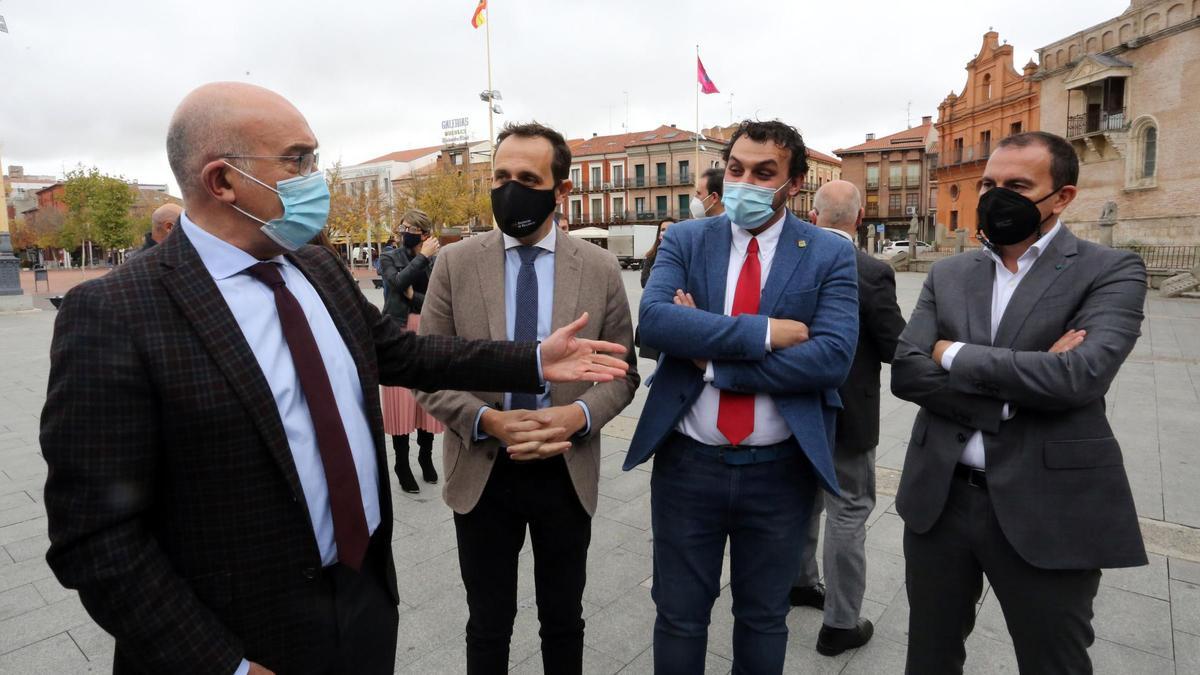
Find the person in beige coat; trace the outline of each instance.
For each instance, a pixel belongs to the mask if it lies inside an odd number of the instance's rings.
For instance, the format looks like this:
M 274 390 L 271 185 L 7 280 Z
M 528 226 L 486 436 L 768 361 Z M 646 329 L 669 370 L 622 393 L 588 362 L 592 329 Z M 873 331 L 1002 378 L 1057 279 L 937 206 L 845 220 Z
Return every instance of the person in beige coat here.
M 468 673 L 505 673 L 508 669 L 509 644 L 516 612 L 518 557 L 529 529 L 533 551 L 544 672 L 568 675 L 582 671 L 583 637 L 582 599 L 592 518 L 597 504 L 601 428 L 631 402 L 638 385 L 630 310 L 616 257 L 601 248 L 562 233 L 551 217 L 557 201 L 569 193 L 570 151 L 560 134 L 539 124 L 508 126 L 498 137 L 491 204 L 500 229 L 443 248 L 433 272 L 422 313 L 421 333 L 527 341 L 539 341 L 584 312 L 589 318 L 579 337 L 598 338 L 627 346 L 628 376 L 600 385 L 552 385 L 540 395 L 446 392 L 418 394 L 419 403 L 447 426 L 444 444 L 445 501 L 454 510 L 460 563 L 470 615 L 466 630 Z

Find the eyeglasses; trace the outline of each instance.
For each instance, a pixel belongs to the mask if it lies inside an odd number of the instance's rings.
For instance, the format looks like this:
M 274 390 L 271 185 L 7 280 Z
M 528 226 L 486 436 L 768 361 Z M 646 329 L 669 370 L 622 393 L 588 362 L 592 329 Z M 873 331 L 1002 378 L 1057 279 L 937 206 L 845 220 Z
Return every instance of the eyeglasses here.
M 228 159 L 271 159 L 295 163 L 297 175 L 306 176 L 318 170 L 319 160 L 319 152 L 312 152 L 299 155 L 273 156 L 243 155 L 224 155 L 223 158 Z

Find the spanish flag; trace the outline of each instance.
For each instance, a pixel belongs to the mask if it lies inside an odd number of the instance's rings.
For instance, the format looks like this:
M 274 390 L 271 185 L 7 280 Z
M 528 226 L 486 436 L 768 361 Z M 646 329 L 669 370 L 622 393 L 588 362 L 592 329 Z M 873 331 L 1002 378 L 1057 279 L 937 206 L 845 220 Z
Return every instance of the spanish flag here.
M 487 0 L 480 0 L 478 5 L 472 17 L 471 22 L 472 27 L 477 29 L 482 26 L 483 26 L 486 21 L 486 16 L 485 12 L 487 8 Z

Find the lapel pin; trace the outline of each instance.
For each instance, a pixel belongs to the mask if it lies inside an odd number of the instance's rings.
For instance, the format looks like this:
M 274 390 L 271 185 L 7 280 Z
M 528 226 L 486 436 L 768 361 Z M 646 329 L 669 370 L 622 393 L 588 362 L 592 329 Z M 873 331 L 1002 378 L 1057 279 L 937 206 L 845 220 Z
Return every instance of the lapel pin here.
M 807 244 L 807 240 L 797 240 L 797 246 L 800 248 L 806 248 Z
M 1057 264 L 1055 268 L 1056 270 L 1060 270 L 1063 269 L 1064 265 L 1062 264 Z

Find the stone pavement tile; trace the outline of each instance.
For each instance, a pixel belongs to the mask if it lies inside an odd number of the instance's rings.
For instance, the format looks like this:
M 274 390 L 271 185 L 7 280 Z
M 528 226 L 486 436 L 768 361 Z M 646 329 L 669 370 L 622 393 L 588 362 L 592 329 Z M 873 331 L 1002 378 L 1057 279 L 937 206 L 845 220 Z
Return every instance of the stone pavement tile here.
M 1175 675 L 1175 664 L 1173 660 L 1098 638 L 1088 652 L 1096 673 L 1100 675 L 1128 675 L 1134 673 L 1141 675 Z
M 589 548 L 589 556 L 623 546 L 626 542 L 648 538 L 648 534 L 643 530 L 611 519 L 598 508 L 597 513 L 592 520 L 591 542 Z
M 878 675 L 888 673 L 903 673 L 906 651 L 905 645 L 874 636 L 867 645 L 855 651 L 843 672 L 846 675 Z
M 456 531 L 451 523 L 441 526 L 418 530 L 396 539 L 392 543 L 397 569 L 403 569 L 437 557 L 457 547 Z
M 650 474 L 640 471 L 622 472 L 614 478 L 606 479 L 602 478 L 599 482 L 599 493 L 609 497 L 624 502 L 629 502 L 649 492 L 650 488 Z
M 0 496 L 0 516 L 4 515 L 7 510 L 19 507 L 27 506 L 34 503 L 31 497 L 23 491 L 20 491 Z M 3 459 L 0 457 L 0 466 L 3 466 Z
M 988 588 L 984 593 L 981 605 L 976 616 L 976 624 L 972 634 L 976 634 L 994 641 L 1010 645 L 1012 641 L 1001 607 L 995 593 Z
M 653 536 L 651 530 L 640 531 L 637 536 L 625 540 L 621 545 L 622 548 L 644 556 L 653 558 Z
M 642 495 L 615 508 L 606 513 L 607 517 L 616 521 L 648 532 L 651 528 L 651 499 L 649 489 Z
M 37 478 L 44 480 L 47 473 L 47 466 L 45 460 L 38 454 L 31 454 L 23 458 L 18 458 L 5 463 L 4 472 L 9 478 L 15 481 L 22 481 Z
M 613 452 L 609 454 L 602 456 L 600 464 L 600 479 L 613 479 L 624 473 L 622 467 L 625 456 L 624 452 Z
M 89 664 L 84 655 L 65 631 L 61 633 L 0 656 L 0 674 L 12 674 L 33 675 L 37 674 L 58 675 L 65 673 L 73 673 L 88 672 Z
M 874 525 L 884 513 L 895 513 L 894 507 L 895 499 L 894 495 L 878 494 L 876 500 L 876 507 L 868 517 L 866 524 L 868 528 Z
M 40 534 L 46 533 L 48 529 L 47 520 L 44 514 L 42 516 L 5 526 L 0 527 L 0 546 L 4 546 Z
M 1200 673 L 1200 636 L 1176 631 L 1174 635 L 1176 674 L 1180 675 Z
M 622 548 L 617 548 L 598 555 L 589 555 L 587 570 L 587 583 L 583 595 L 584 599 L 602 607 L 606 607 L 633 588 L 639 586 L 652 575 L 652 559 Z
M 866 568 L 866 585 L 864 598 L 886 604 L 892 601 L 905 582 L 905 569 L 903 557 L 878 550 L 873 550 L 868 554 Z
M 649 647 L 640 654 L 623 669 L 619 671 L 620 675 L 654 675 L 653 648 Z M 731 671 L 732 663 L 723 657 L 710 652 L 706 656 L 704 675 L 728 675 Z
M 1167 571 L 1167 558 L 1161 555 L 1148 553 L 1149 565 L 1138 567 L 1104 570 L 1102 574 L 1101 584 L 1163 600 L 1169 600 L 1168 576 Z
M 41 607 L 0 622 L 0 654 L 4 654 L 56 635 L 72 628 L 92 622 L 77 599 L 69 599 L 58 603 Z
M 115 647 L 115 639 L 95 623 L 89 623 L 72 629 L 68 632 L 90 662 L 102 666 L 106 665 L 111 666 Z
M 1171 615 L 1174 629 L 1200 636 L 1200 586 L 1186 581 L 1172 580 L 1170 584 L 1171 592 Z
M 1096 637 L 1166 658 L 1172 658 L 1171 632 L 1171 605 L 1164 601 L 1102 585 L 1094 603 L 1095 617 L 1093 621 Z
M 655 609 L 649 590 L 637 586 L 590 618 L 585 637 L 585 644 L 622 663 L 630 663 L 652 644 Z
M 419 607 L 449 591 L 454 590 L 465 593 L 462 589 L 457 550 L 451 550 L 414 566 L 397 567 L 397 582 L 400 599 L 409 606 Z
M 601 434 L 601 455 L 604 460 L 614 456 L 618 457 L 617 464 L 619 470 L 624 458 L 629 446 L 629 440 L 627 439 Z M 629 413 L 628 409 L 624 412 Z
M 887 468 L 898 471 L 902 470 L 908 442 L 907 440 L 901 440 L 888 437 L 881 437 L 876 456 L 876 466 Z
M 3 572 L 0 576 L 0 592 L 13 588 L 51 577 L 53 574 L 43 557 L 39 557 L 17 562 L 2 568 Z
M 903 586 L 895 596 L 878 619 L 874 621 L 875 627 L 875 638 L 883 638 L 899 644 L 907 644 L 909 615 L 910 611 L 907 595 Z
M 866 537 L 866 545 L 868 549 L 874 549 L 895 555 L 903 557 L 903 535 L 904 527 L 902 519 L 897 515 L 885 513 L 868 529 Z
M 419 608 L 400 612 L 397 651 L 397 666 L 406 666 L 443 647 L 450 646 L 461 651 L 464 647 L 464 632 L 468 614 L 464 592 L 459 589 L 452 589 Z M 460 669 L 452 672 L 464 672 Z
M 976 632 L 969 636 L 965 644 L 966 654 L 966 660 L 964 666 L 964 673 L 972 675 L 999 675 L 1007 673 L 1011 673 L 1015 675 L 1019 672 L 1013 648 L 1010 644 L 992 639 Z
M 444 644 L 427 652 L 414 662 L 401 664 L 398 660 L 394 673 L 406 675 L 427 675 L 435 673 L 466 673 L 466 665 L 465 645 L 460 642 L 459 644 Z
M 48 534 L 44 528 L 33 536 L 5 544 L 4 548 L 15 562 L 19 562 L 30 559 L 44 557 L 49 547 L 49 539 Z
M 1174 558 L 1170 558 L 1168 562 L 1169 572 L 1170 578 L 1200 585 L 1200 563 Z
M 623 662 L 618 661 L 600 652 L 585 645 L 583 657 L 583 672 L 592 675 L 612 675 L 619 672 L 627 665 Z M 540 651 L 530 656 L 510 670 L 511 674 L 532 675 L 541 675 L 543 671 L 542 659 Z M 464 668 L 453 672 L 466 672 Z
M 26 584 L 0 593 L 0 621 L 23 614 L 46 604 L 44 600 L 32 584 Z

